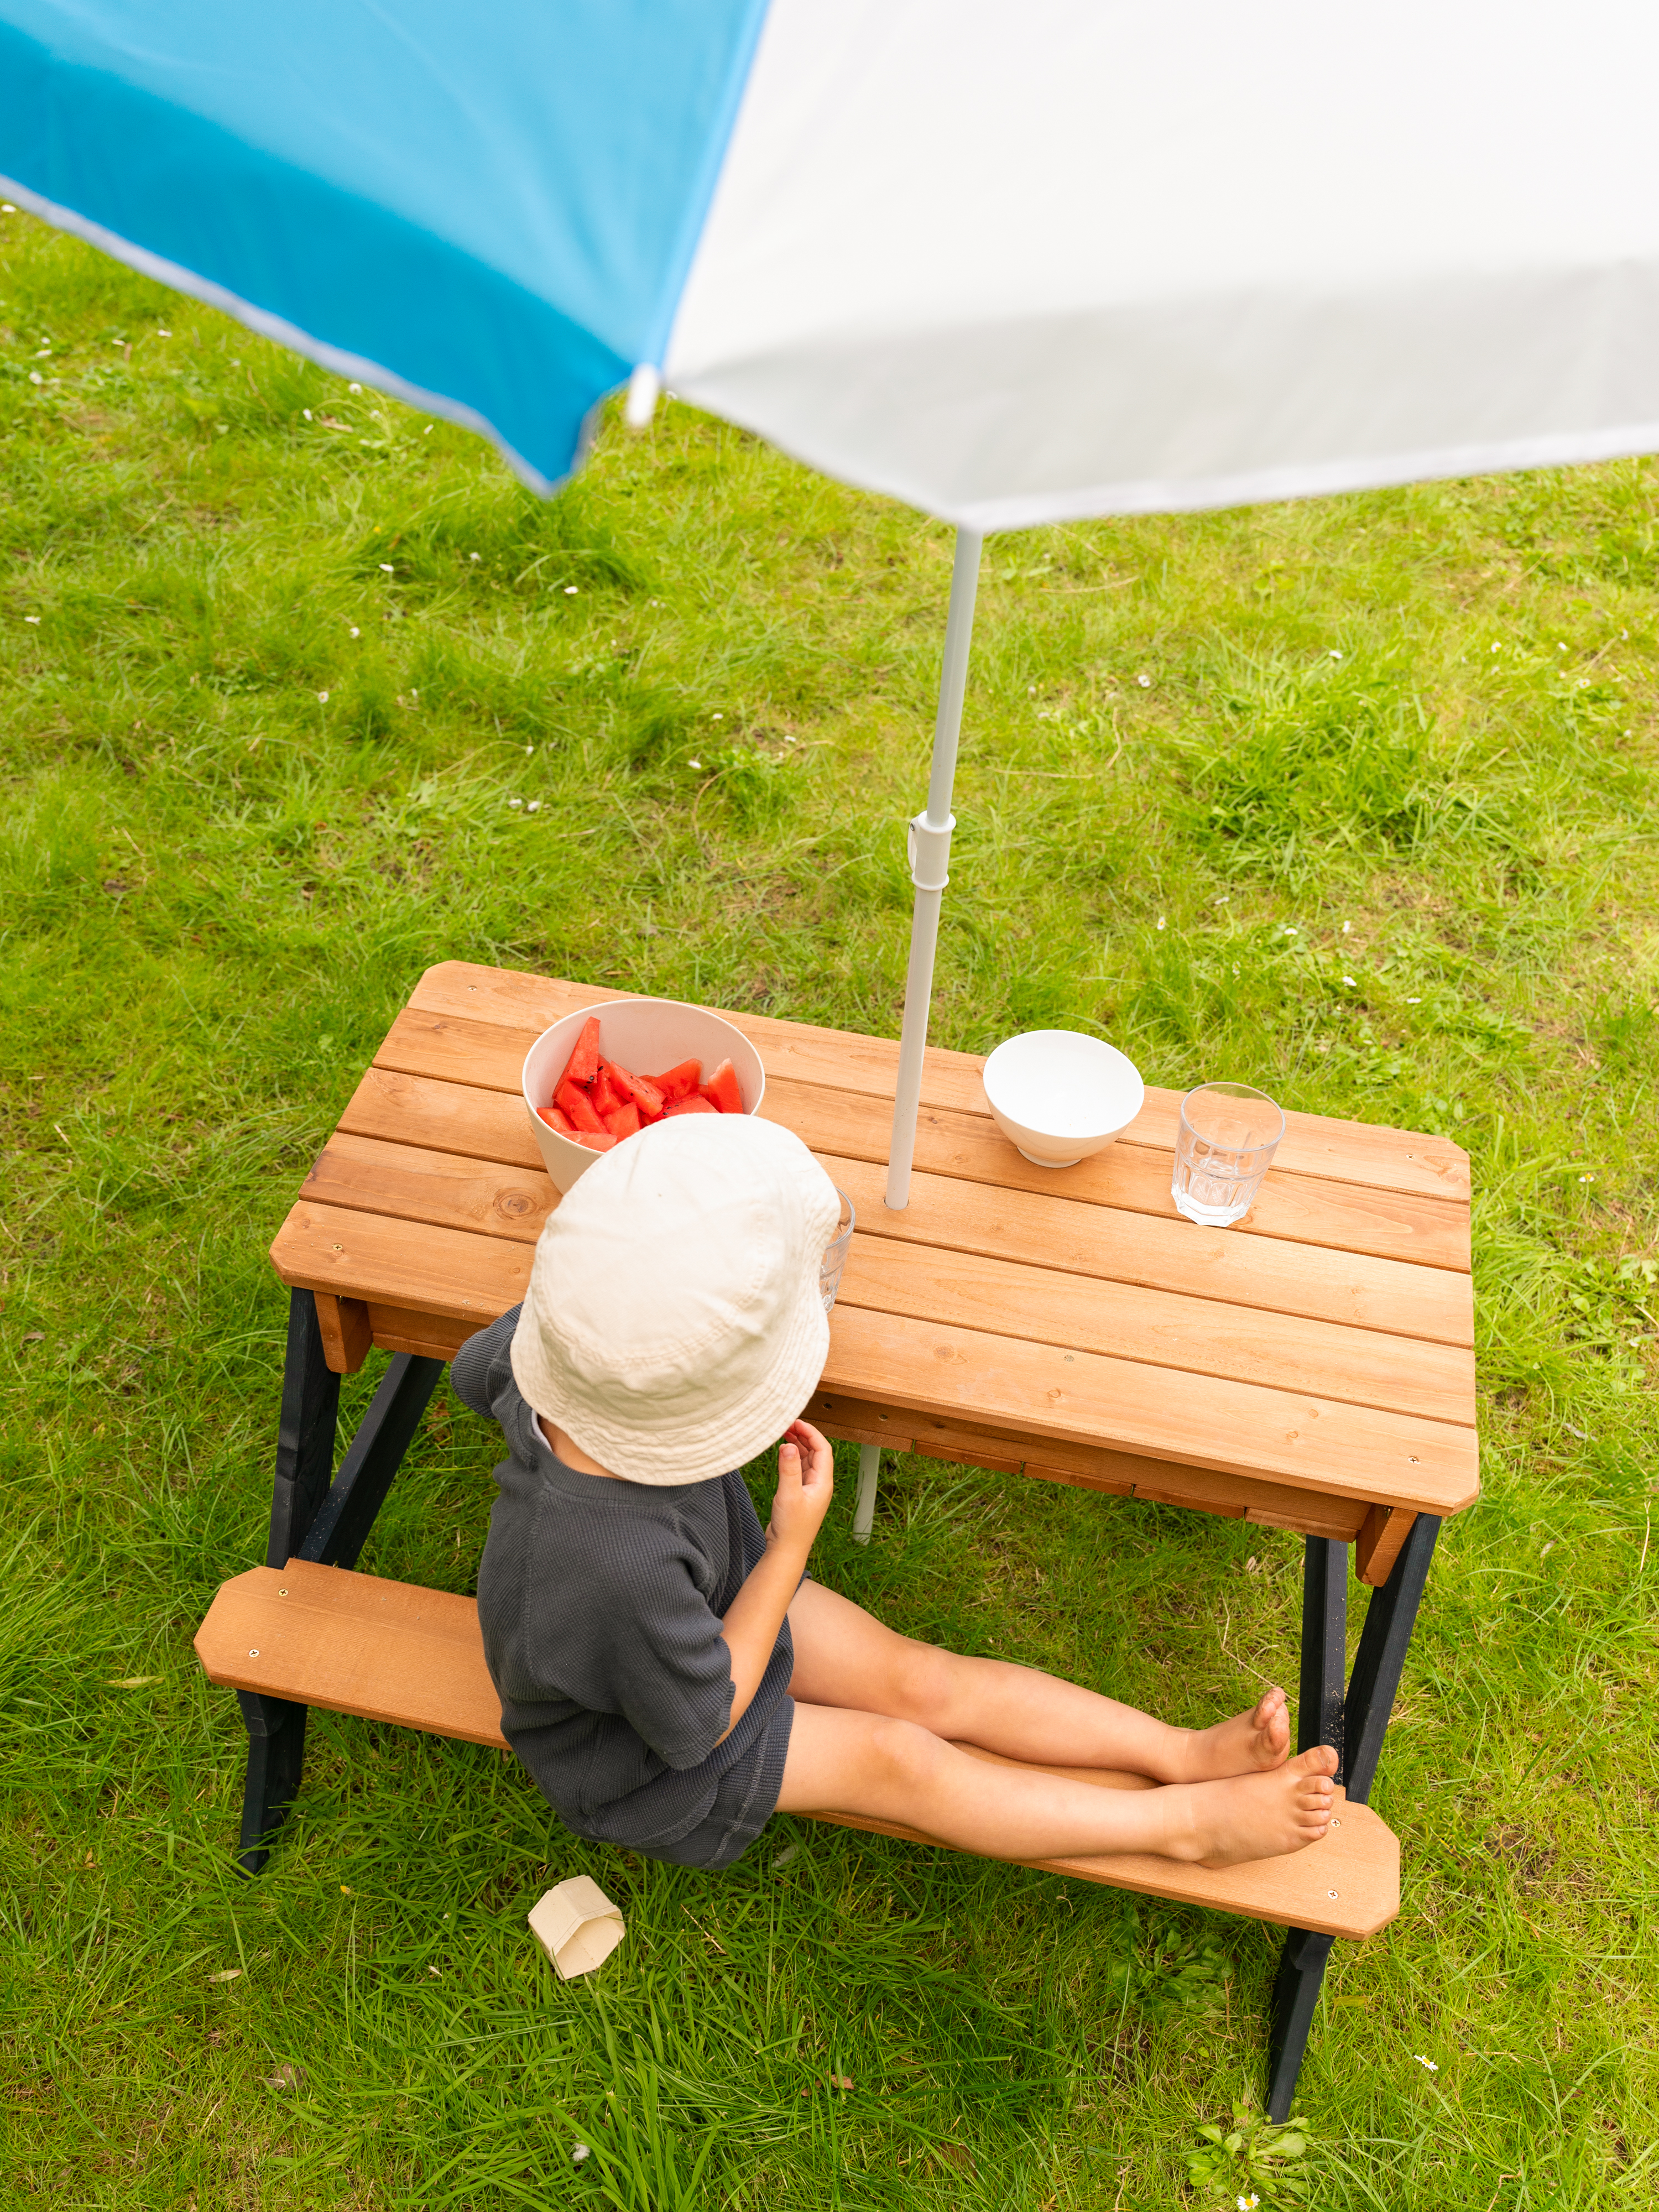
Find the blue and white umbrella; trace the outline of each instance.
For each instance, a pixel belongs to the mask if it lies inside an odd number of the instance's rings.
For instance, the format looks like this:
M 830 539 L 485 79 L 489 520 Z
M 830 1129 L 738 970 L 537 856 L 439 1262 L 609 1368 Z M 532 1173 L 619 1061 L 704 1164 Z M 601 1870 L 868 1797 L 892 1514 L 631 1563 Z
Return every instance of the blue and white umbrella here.
M 910 826 L 916 902 L 887 1202 L 906 1202 L 981 534 L 1082 516 L 1204 507 L 1659 449 L 1659 15 L 1625 0 L 1400 0 L 1383 14 L 1316 0 L 1189 0 L 1180 9 L 1129 0 L 0 0 L 0 189 L 36 213 L 329 366 L 483 432 L 543 492 L 575 466 L 596 405 L 621 386 L 638 423 L 663 385 L 830 473 L 950 520 L 959 531 L 928 806 Z

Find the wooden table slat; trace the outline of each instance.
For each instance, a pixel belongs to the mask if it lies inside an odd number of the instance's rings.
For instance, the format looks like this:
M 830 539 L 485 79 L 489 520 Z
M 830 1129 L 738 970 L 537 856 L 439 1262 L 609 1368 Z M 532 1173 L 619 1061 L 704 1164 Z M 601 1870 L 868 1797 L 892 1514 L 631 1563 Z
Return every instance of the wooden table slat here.
M 1469 1194 L 1469 1163 L 1464 1150 L 1445 1138 L 1330 1117 L 1290 1113 L 1277 1164 L 1282 1170 L 1466 1201 Z M 535 1035 L 569 1010 L 641 995 L 619 988 L 581 984 L 451 961 L 426 971 L 409 1003 L 422 1012 L 478 1019 L 525 1033 L 519 1060 Z M 891 1098 L 896 1081 L 897 1042 L 728 1010 L 718 1010 L 757 1046 L 772 1079 L 774 1073 Z M 981 1079 L 981 1056 L 929 1048 L 924 1061 L 923 1103 L 987 1115 Z M 1173 1149 L 1180 1092 L 1149 1086 L 1144 1111 L 1119 1142 Z
M 1472 1288 L 1460 1272 L 1275 1239 L 1242 1240 L 1234 1231 L 1204 1230 L 1177 1218 L 1135 1214 L 1044 1192 L 1012 1190 L 924 1173 L 915 1176 L 909 1206 L 894 1214 L 884 1206 L 884 1162 L 859 1160 L 821 1146 L 817 1155 L 857 1207 L 861 1231 L 1053 1266 L 1146 1286 L 1466 1347 L 1473 1344 Z M 518 1097 L 379 1067 L 368 1069 L 340 1121 L 339 1132 L 541 1173 L 539 1153 Z
M 558 1195 L 538 1160 L 534 1169 L 509 1169 L 492 1162 L 359 1136 L 341 1127 L 319 1157 L 301 1190 L 304 1200 L 533 1245 Z
M 1214 1376 L 1451 1421 L 1463 1419 L 1474 1383 L 1474 1353 L 1339 1326 L 1044 1269 L 1023 1261 L 933 1249 L 885 1237 L 854 1236 L 840 1290 L 837 1305 L 860 1306 L 1067 1348 L 1114 1355 L 1176 1370 Z
M 1270 1173 L 1245 1219 L 1219 1234 L 1236 1240 L 1275 1241 L 1395 1261 L 1467 1276 L 1469 1271 L 1468 1212 L 1445 1202 Z M 1000 1192 L 1018 1191 L 1158 1218 L 1193 1235 L 1204 1234 L 1177 1214 L 1171 1198 L 1168 1161 L 1146 1151 L 1117 1146 L 1064 1170 L 1046 1170 L 1026 1161 L 988 1121 L 929 1109 L 918 1121 L 915 1159 L 918 1171 Z M 814 1152 L 864 1159 L 885 1170 L 887 1134 L 885 1115 L 872 1114 L 870 1103 L 817 1086 L 781 1083 L 769 1085 L 762 1113 L 796 1130 Z
M 1049 1437 L 1182 1461 L 1194 1467 L 1443 1514 L 1460 1510 L 1479 1492 L 1474 1429 L 1097 1355 L 839 1304 L 832 1318 L 830 1352 L 821 1386 L 898 1407 L 1018 1430 L 1030 1438 L 1030 1456 L 1040 1456 L 1040 1438 Z
M 300 1200 L 292 1208 L 271 1247 L 271 1261 L 281 1279 L 293 1286 L 319 1290 L 403 1310 L 413 1308 L 483 1328 L 522 1298 L 529 1277 L 533 1248 L 527 1244 Z
M 1274 1166 L 1250 1212 L 1230 1234 L 1279 1237 L 1468 1273 L 1469 1265 L 1468 1210 L 1449 1201 L 1285 1173 Z M 921 1170 L 1002 1188 L 1023 1188 L 1175 1219 L 1168 1155 L 1120 1143 L 1066 1170 L 1045 1170 L 1025 1161 L 985 1115 L 926 1109 L 918 1122 L 915 1162 Z M 378 1068 L 508 1092 L 518 1097 L 526 1036 L 453 1017 L 406 1011 L 398 1017 L 375 1059 Z M 890 1112 L 884 1102 L 860 1093 L 769 1076 L 763 1114 L 793 1128 L 814 1149 L 885 1162 L 890 1136 Z
M 909 1204 L 896 1213 L 884 1206 L 885 1163 L 854 1160 L 823 1148 L 816 1154 L 856 1206 L 860 1234 L 1008 1259 L 1224 1304 L 1340 1322 L 1346 1326 L 1466 1348 L 1474 1341 L 1471 1279 L 1460 1273 L 1279 1239 L 1241 1240 L 1233 1231 L 1199 1228 L 1170 1212 L 1161 1218 L 1036 1192 L 1004 1189 L 927 1173 L 914 1175 Z
M 823 1386 L 895 1405 L 1052 1437 L 1180 1459 L 1199 1467 L 1440 1513 L 1457 1510 L 1476 1493 L 1474 1429 L 1110 1358 L 837 1304 Z M 532 1249 L 524 1243 L 300 1200 L 272 1246 L 273 1262 L 285 1281 L 405 1309 L 412 1305 L 481 1328 L 523 1297 Z
M 946 1462 L 1022 1472 L 1028 1476 L 1117 1496 L 1176 1504 L 1256 1524 L 1279 1527 L 1346 1542 L 1356 1540 L 1371 1514 L 1380 1523 L 1390 1509 L 1344 1498 L 1199 1469 L 1175 1462 L 1050 1439 L 1033 1444 L 1028 1437 L 941 1417 L 888 1408 L 837 1392 L 818 1391 L 809 1402 L 808 1416 L 828 1434 L 897 1450 L 911 1450 Z
M 1029 1252 L 1007 1256 L 947 1249 L 880 1232 L 881 1211 L 867 1190 L 854 1196 L 878 1230 L 855 1234 L 841 1288 L 840 1302 L 1168 1366 L 1449 1420 L 1463 1419 L 1474 1386 L 1472 1351 L 1132 1284 L 1082 1272 L 1085 1257 L 1050 1247 L 1044 1267 Z M 340 1133 L 320 1156 L 302 1191 L 308 1200 L 533 1244 L 556 1198 L 547 1176 Z M 834 1159 L 825 1164 L 848 1184 L 859 1179 Z

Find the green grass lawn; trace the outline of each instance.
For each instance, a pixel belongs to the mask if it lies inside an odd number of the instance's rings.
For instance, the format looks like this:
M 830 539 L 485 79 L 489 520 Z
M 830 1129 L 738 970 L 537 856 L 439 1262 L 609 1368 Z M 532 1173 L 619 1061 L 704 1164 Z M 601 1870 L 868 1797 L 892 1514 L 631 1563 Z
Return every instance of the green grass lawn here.
M 202 1680 L 190 1639 L 218 1581 L 262 1556 L 287 1300 L 264 1255 L 302 1176 L 420 969 L 456 956 L 894 1035 L 909 925 L 902 823 L 923 797 L 951 535 L 674 404 L 638 440 L 608 424 L 573 488 L 538 505 L 477 441 L 323 374 L 23 218 L 0 216 L 1 1072 L 7 1163 L 0 1220 L 4 2202 L 64 2207 L 518 2207 L 965 2208 L 1143 2212 L 1182 2203 L 1199 2129 L 1258 2091 L 1274 1939 L 1263 1929 L 922 1849 L 780 1820 L 729 1875 L 704 1877 L 575 1842 L 500 1755 L 325 1715 L 314 1719 L 301 1807 L 263 1880 L 233 1875 L 244 1741 L 233 1698 Z M 1162 1085 L 1233 1074 L 1298 1108 L 1447 1132 L 1474 1155 L 1485 1498 L 1444 1533 L 1374 1802 L 1405 1844 L 1405 1910 L 1382 1936 L 1335 1954 L 1304 2075 L 1309 2202 L 1322 2208 L 1620 2208 L 1659 2197 L 1659 1669 L 1656 1666 L 1656 1054 L 1659 1049 L 1659 469 L 1625 464 L 1204 516 L 1032 532 L 987 544 L 933 1036 L 966 1049 L 1045 1022 L 1099 1028 Z M 1223 1521 L 905 1459 L 888 1465 L 872 1545 L 853 1546 L 849 1448 L 817 1571 L 911 1632 L 1054 1667 L 1184 1723 L 1232 1710 L 1296 1664 L 1298 1540 Z M 471 1590 L 492 1492 L 493 1434 L 441 1389 L 362 1564 L 389 1575 Z M 542 1887 L 586 1870 L 624 1907 L 628 1943 L 592 1982 L 558 1985 L 523 1923 Z

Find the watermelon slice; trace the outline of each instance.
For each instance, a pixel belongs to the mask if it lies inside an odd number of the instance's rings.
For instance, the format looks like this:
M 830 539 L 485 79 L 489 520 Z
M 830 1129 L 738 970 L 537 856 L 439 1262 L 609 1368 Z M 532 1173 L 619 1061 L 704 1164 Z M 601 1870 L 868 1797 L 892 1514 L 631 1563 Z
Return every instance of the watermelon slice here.
M 647 1079 L 663 1098 L 665 1109 L 677 1099 L 689 1096 L 697 1090 L 702 1082 L 702 1065 L 699 1060 L 690 1058 L 665 1073 Z
M 553 1103 L 570 1120 L 575 1133 L 606 1133 L 586 1092 L 568 1079 L 556 1093 Z
M 677 1099 L 665 1108 L 662 1118 L 666 1119 L 689 1114 L 717 1112 L 718 1109 L 696 1091 Z
M 603 1152 L 613 1148 L 619 1139 L 607 1132 L 594 1133 L 578 1131 L 574 1140 L 595 1152 Z
M 608 1079 L 604 1062 L 588 1092 L 590 1104 L 603 1122 L 625 1103 L 624 1097 L 615 1090 Z
M 537 1109 L 538 1117 L 550 1127 L 567 1135 L 575 1134 L 574 1125 L 557 1105 Z
M 705 1094 L 719 1111 L 740 1115 L 744 1110 L 744 1101 L 732 1062 L 729 1058 L 721 1062 L 708 1079 L 704 1089 Z
M 609 1133 L 619 1140 L 637 1133 L 642 1125 L 638 1108 L 630 1100 L 603 1117 Z
M 601 1071 L 620 1097 L 631 1102 L 638 1108 L 642 1121 L 659 1118 L 665 1102 L 662 1091 L 649 1079 L 635 1076 L 630 1071 L 613 1062 L 601 1061 Z
M 568 1082 L 584 1086 L 592 1084 L 598 1073 L 599 1063 L 599 1024 L 598 1016 L 591 1016 L 586 1022 L 559 1084 L 555 1089 L 555 1096 Z

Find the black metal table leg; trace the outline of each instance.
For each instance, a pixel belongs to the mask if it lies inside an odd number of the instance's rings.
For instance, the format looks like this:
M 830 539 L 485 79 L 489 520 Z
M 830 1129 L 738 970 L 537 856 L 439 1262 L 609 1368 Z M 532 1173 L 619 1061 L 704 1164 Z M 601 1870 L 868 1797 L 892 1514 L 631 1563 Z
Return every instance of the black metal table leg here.
M 312 1292 L 292 1291 L 275 1479 L 266 1565 L 282 1568 L 295 1556 L 349 1567 L 356 1563 L 442 1370 L 443 1361 L 407 1354 L 396 1355 L 331 1483 L 340 1382 L 326 1364 Z M 303 1704 L 238 1691 L 250 1746 L 237 1863 L 249 1877 L 259 1873 L 296 1794 L 302 1770 L 307 1711 Z
M 1349 1750 L 1346 1789 L 1351 1801 L 1366 1804 L 1371 1790 L 1440 1526 L 1438 1517 L 1419 1514 L 1386 1583 L 1370 1596 L 1346 1699 Z
M 445 1365 L 441 1359 L 406 1353 L 395 1353 L 368 1411 L 342 1460 L 339 1470 L 296 1551 L 305 1559 L 349 1568 L 355 1565 Z
M 1269 2051 L 1268 2117 L 1277 2123 L 1290 2118 L 1298 2077 L 1325 1969 L 1334 1940 L 1334 1936 L 1292 1928 L 1288 1930 L 1273 1990 Z
M 301 1547 L 330 1484 L 336 1436 L 340 1377 L 327 1367 L 313 1293 L 294 1289 L 290 1304 L 276 1468 L 265 1564 L 281 1568 Z M 270 1856 L 270 1839 L 283 1823 L 295 1793 L 302 1767 L 307 1710 L 302 1705 L 246 1692 L 237 1692 L 250 1743 L 237 1863 L 250 1878 L 262 1870 Z
M 1346 1637 L 1346 1547 L 1328 1539 L 1308 1538 L 1304 1589 L 1298 1751 L 1321 1741 L 1332 1742 L 1341 1762 L 1337 1771 L 1351 1802 L 1368 1802 L 1440 1523 L 1436 1517 L 1419 1514 L 1385 1585 L 1371 1594 L 1346 1698 L 1342 1687 Z M 1334 1938 L 1300 1929 L 1288 1930 L 1273 1992 L 1267 2111 L 1275 2122 L 1288 2119 L 1322 1978 Z
M 1337 1752 L 1340 1780 L 1345 1747 L 1345 1679 L 1348 1559 L 1345 1542 L 1310 1535 L 1305 1539 L 1302 1641 L 1297 1723 L 1297 1752 L 1327 1742 Z M 1320 1988 L 1334 1938 L 1293 1928 L 1287 1932 L 1272 1997 L 1267 2112 L 1277 2121 L 1288 2118 Z
M 248 1759 L 237 1863 L 242 1873 L 251 1878 L 262 1871 L 269 1858 L 275 1832 L 283 1824 L 297 1791 L 302 1768 L 307 1708 L 303 1705 L 240 1690 L 236 1692 L 248 1736 Z
M 1302 1641 L 1299 1685 L 1297 1752 L 1328 1743 L 1336 1750 L 1339 1762 L 1337 1778 L 1340 1779 L 1345 1743 L 1344 1710 L 1348 1559 L 1346 1542 L 1310 1535 L 1305 1539 Z
M 265 1565 L 280 1568 L 300 1550 L 329 1486 L 332 1472 L 341 1377 L 327 1367 L 313 1293 L 294 1289 L 291 1297 L 273 1497 Z

